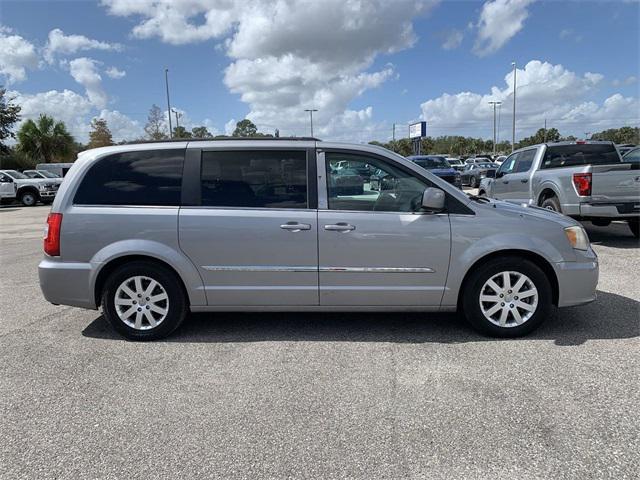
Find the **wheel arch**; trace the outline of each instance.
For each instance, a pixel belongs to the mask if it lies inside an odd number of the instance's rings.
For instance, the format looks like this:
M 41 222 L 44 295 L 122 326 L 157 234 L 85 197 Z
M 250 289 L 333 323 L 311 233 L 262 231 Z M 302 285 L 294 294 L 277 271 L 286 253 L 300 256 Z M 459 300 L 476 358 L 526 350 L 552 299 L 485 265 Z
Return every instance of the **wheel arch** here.
M 552 302 L 557 307 L 559 298 L 559 284 L 557 276 L 550 262 L 542 256 L 536 253 L 527 250 L 513 249 L 506 249 L 489 253 L 477 259 L 467 271 L 464 276 L 458 293 L 457 306 L 458 310 L 462 312 L 462 299 L 466 289 L 466 285 L 472 274 L 474 272 L 488 261 L 506 256 L 516 256 L 521 257 L 530 261 L 540 268 L 544 272 L 550 283 L 552 291 Z
M 556 190 L 550 186 L 546 185 L 548 186 L 544 186 L 542 190 L 538 196 L 537 202 L 537 206 L 541 206 L 544 201 L 549 198 L 554 197 L 558 198 L 560 201 L 560 197 Z

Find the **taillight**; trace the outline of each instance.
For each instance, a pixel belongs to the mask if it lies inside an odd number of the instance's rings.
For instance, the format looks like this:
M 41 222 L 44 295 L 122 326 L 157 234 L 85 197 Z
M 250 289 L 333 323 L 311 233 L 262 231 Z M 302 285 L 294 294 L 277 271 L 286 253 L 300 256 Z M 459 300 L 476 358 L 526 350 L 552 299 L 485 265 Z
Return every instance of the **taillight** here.
M 573 176 L 573 182 L 579 196 L 590 196 L 592 189 L 592 173 L 574 173 Z
M 47 223 L 46 234 L 44 240 L 44 252 L 50 256 L 60 256 L 60 236 L 62 219 L 63 215 L 60 213 L 50 213 L 47 218 Z

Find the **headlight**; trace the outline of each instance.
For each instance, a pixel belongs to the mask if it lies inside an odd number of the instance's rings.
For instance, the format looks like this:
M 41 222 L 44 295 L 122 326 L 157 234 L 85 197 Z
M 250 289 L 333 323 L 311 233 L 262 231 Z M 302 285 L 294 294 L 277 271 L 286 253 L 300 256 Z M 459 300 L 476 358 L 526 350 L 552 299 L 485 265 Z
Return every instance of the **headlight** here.
M 44 190 L 46 189 L 46 185 L 42 184 L 39 184 L 38 186 L 39 190 Z
M 582 227 L 578 226 L 572 226 L 564 229 L 566 237 L 571 245 L 574 249 L 583 250 L 588 250 L 589 246 L 589 240 L 587 235 L 585 231 Z

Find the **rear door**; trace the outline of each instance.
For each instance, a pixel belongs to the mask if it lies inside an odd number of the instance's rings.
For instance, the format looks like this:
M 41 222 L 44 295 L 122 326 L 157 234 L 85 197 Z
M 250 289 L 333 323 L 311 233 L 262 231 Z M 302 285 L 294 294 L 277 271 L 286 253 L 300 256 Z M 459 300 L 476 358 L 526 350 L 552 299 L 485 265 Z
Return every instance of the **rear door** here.
M 204 282 L 208 304 L 214 306 L 255 306 L 318 305 L 318 254 L 315 167 L 315 151 L 301 149 L 217 149 L 188 151 L 188 173 L 195 179 L 193 205 L 181 207 L 179 223 L 180 246 L 198 269 Z M 315 180 L 309 188 L 309 177 Z
M 427 214 L 420 210 L 422 193 L 430 183 L 412 172 L 400 168 L 389 159 L 353 151 L 328 151 L 319 153 L 318 170 L 326 175 L 319 175 L 318 245 L 319 252 L 320 304 L 328 306 L 439 306 L 444 290 L 448 270 L 450 249 L 450 228 L 448 214 Z M 375 191 L 365 186 L 364 191 L 356 194 L 344 194 L 332 187 L 331 175 L 337 175 L 331 167 L 346 159 L 353 163 L 367 164 L 380 169 L 388 174 L 385 188 Z

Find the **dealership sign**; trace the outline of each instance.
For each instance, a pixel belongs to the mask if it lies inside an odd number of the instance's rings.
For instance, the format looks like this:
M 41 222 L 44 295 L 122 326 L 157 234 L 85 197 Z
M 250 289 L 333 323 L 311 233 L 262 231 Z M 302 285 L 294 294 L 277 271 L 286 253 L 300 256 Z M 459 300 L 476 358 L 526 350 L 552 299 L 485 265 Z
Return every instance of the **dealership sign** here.
M 426 121 L 415 123 L 409 125 L 409 138 L 412 139 L 417 138 L 421 138 L 426 136 Z

